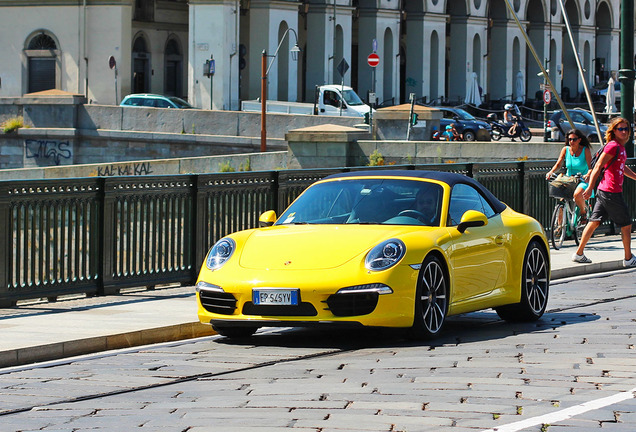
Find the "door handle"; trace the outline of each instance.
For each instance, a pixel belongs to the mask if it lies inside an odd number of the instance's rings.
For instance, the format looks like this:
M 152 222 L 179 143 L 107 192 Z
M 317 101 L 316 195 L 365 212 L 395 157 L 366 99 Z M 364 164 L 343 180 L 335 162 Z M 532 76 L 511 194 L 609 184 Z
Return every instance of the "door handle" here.
M 497 235 L 495 238 L 495 244 L 499 245 L 500 246 L 504 244 L 504 239 L 503 235 Z

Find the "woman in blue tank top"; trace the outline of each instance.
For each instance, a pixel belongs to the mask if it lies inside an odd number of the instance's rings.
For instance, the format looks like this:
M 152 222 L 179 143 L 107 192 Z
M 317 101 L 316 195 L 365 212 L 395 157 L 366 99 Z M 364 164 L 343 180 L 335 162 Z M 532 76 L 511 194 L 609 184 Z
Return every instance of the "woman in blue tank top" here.
M 592 158 L 591 151 L 591 146 L 586 136 L 579 129 L 572 129 L 566 135 L 566 144 L 561 151 L 558 159 L 552 169 L 545 175 L 548 180 L 554 172 L 560 169 L 565 160 L 566 175 L 571 176 L 578 174 L 584 175 L 588 173 Z M 581 180 L 574 193 L 574 200 L 579 209 L 581 217 L 581 224 L 587 223 L 587 217 L 583 192 L 589 185 Z

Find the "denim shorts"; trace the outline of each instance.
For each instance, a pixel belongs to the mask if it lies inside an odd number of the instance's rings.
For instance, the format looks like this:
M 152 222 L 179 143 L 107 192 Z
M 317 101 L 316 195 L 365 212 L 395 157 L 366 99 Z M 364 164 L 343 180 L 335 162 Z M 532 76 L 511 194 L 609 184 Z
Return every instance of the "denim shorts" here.
M 596 200 L 592 214 L 589 220 L 592 221 L 602 221 L 608 218 L 619 227 L 623 227 L 632 224 L 627 204 L 624 200 L 622 192 L 614 193 L 598 190 Z

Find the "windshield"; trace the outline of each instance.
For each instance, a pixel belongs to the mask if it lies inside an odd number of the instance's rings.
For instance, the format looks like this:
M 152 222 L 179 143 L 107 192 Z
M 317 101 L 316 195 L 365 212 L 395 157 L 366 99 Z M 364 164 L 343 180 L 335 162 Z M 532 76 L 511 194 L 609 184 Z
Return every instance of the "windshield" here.
M 343 95 L 344 99 L 347 104 L 351 106 L 355 106 L 364 105 L 364 104 L 355 91 L 351 90 L 344 90 Z
M 174 103 L 179 108 L 192 108 L 192 106 L 185 101 L 177 97 L 169 97 L 168 99 Z
M 440 185 L 428 181 L 389 179 L 347 179 L 315 184 L 306 190 L 279 218 L 275 225 L 294 224 L 374 224 L 439 226 L 443 191 Z
M 462 109 L 458 108 L 455 109 L 458 117 L 463 120 L 476 120 L 474 116 Z

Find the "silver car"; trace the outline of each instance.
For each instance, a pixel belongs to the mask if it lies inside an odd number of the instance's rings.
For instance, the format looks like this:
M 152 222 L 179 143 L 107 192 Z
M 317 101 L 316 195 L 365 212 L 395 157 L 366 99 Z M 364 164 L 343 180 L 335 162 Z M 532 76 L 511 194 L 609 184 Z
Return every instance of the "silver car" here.
M 568 111 L 576 129 L 578 129 L 587 136 L 590 142 L 599 142 L 598 134 L 594 124 L 593 116 L 587 111 L 577 108 Z M 553 140 L 562 141 L 565 139 L 565 135 L 571 128 L 571 127 L 562 111 L 558 110 L 553 113 L 549 119 L 547 127 L 553 131 Z M 606 125 L 600 123 L 599 127 L 602 135 L 604 136 L 607 129 Z

